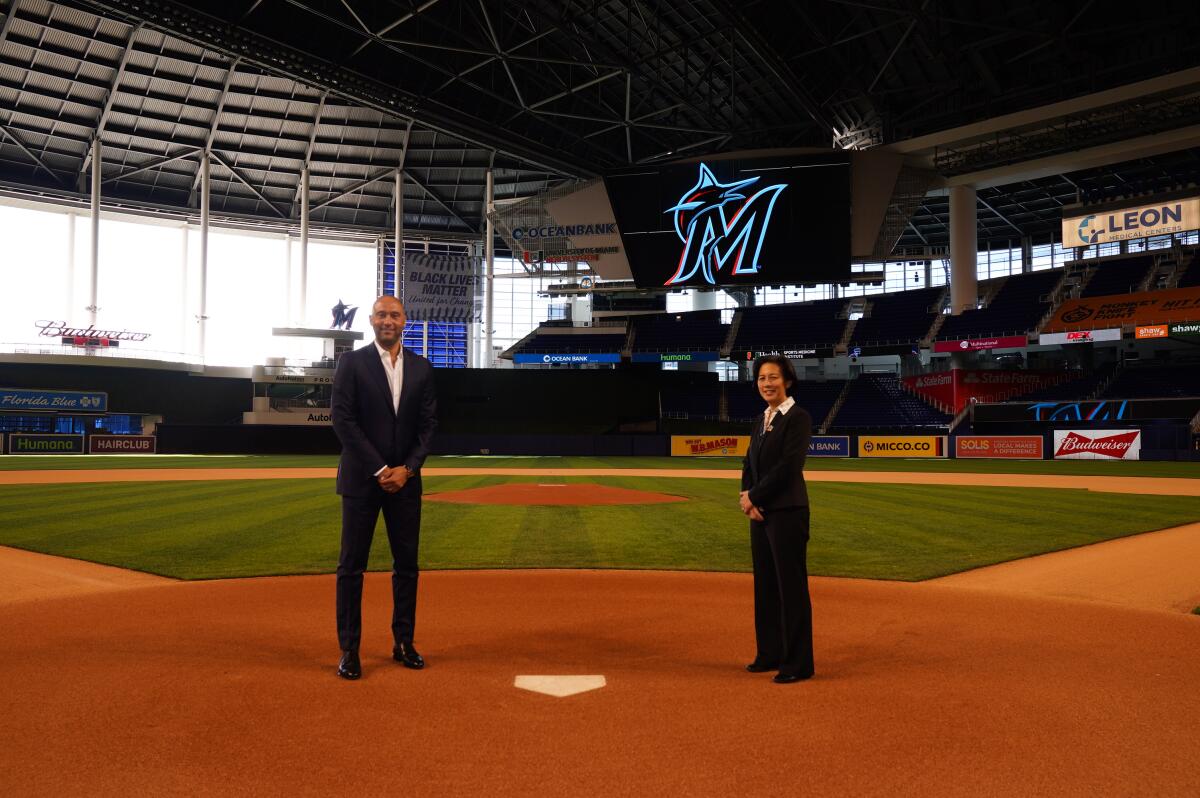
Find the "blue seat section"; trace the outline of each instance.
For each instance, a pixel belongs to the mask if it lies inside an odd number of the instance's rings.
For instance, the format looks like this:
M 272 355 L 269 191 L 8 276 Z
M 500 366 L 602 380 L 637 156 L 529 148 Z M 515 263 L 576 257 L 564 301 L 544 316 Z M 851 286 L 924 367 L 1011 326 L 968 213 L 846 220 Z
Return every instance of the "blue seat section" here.
M 1178 282 L 1177 287 L 1193 287 L 1200 286 L 1200 250 L 1191 255 L 1182 258 L 1182 263 L 1188 264 L 1185 271 Z
M 711 420 L 717 420 L 719 416 L 722 383 L 715 383 L 685 388 L 664 387 L 660 394 L 661 413 L 664 418 L 681 418 Z
M 935 304 L 943 292 L 941 287 L 870 296 L 871 315 L 858 320 L 852 338 L 853 345 L 861 346 L 912 343 L 919 341 L 927 334 L 940 310 Z
M 734 355 L 741 351 L 778 350 L 831 347 L 840 342 L 848 320 L 837 317 L 845 308 L 847 299 L 836 299 L 815 302 L 777 305 L 746 308 L 743 312 L 733 350 Z
M 540 332 L 530 339 L 518 351 L 524 353 L 545 353 L 564 354 L 587 353 L 607 353 L 620 352 L 624 345 L 626 338 L 625 333 L 611 334 L 558 334 Z
M 814 426 L 821 425 L 846 384 L 844 380 L 813 381 L 801 380 L 794 386 L 792 395 L 800 406 L 805 408 L 812 417 Z M 755 383 L 751 382 L 725 382 L 729 420 L 749 422 L 761 416 L 766 406 L 765 402 L 759 394 Z
M 665 313 L 635 316 L 630 320 L 635 328 L 632 351 L 661 352 L 720 351 L 724 345 L 730 326 L 721 323 L 721 310 L 702 310 L 682 313 Z
M 1095 265 L 1096 271 L 1081 293 L 1080 297 L 1107 296 L 1126 293 L 1136 292 L 1155 261 L 1154 254 L 1141 255 L 1110 260 L 1097 261 Z
M 1071 379 L 1053 386 L 1012 397 L 1009 401 L 1048 401 L 1081 400 L 1087 399 L 1097 392 L 1098 386 L 1108 380 L 1116 369 L 1116 363 L 1107 363 L 1091 371 L 1078 373 Z
M 987 308 L 964 311 L 961 315 L 948 317 L 936 336 L 940 340 L 952 340 L 998 336 L 1027 334 L 1033 330 L 1050 309 L 1051 303 L 1045 299 L 1062 277 L 1062 270 L 1057 269 L 1010 277 L 993 298 Z
M 865 374 L 851 383 L 844 402 L 830 426 L 831 430 L 885 427 L 947 426 L 952 419 L 950 415 L 942 413 L 918 397 L 904 390 L 895 374 Z
M 1200 364 L 1192 362 L 1167 365 L 1160 364 L 1132 365 L 1123 368 L 1103 392 L 1102 398 L 1122 399 L 1200 397 Z

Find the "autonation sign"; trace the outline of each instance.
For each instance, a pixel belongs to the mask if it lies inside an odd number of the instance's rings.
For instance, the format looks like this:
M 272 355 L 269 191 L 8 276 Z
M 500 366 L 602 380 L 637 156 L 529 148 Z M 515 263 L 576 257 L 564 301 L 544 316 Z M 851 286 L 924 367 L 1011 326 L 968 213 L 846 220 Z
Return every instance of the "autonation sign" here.
M 549 225 L 533 227 L 515 227 L 512 231 L 513 239 L 519 241 L 528 239 L 551 238 L 565 238 L 578 236 L 617 234 L 616 222 L 604 223 L 561 225 Z

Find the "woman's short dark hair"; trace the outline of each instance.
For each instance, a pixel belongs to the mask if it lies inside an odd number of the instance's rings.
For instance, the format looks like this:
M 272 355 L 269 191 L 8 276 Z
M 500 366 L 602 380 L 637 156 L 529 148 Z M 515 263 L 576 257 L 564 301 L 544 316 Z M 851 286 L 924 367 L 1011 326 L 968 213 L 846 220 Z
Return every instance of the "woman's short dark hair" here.
M 778 365 L 785 384 L 785 395 L 791 396 L 791 389 L 798 380 L 794 367 L 790 359 L 782 355 L 772 354 L 759 356 L 753 363 L 753 381 L 757 381 L 762 366 L 769 363 Z

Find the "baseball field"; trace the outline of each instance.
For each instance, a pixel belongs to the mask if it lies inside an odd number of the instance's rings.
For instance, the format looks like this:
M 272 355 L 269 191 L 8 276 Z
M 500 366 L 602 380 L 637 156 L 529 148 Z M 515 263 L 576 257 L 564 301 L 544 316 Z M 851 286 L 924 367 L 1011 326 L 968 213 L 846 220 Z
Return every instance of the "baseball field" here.
M 317 457 L 0 457 L 0 574 L 7 718 L 0 731 L 9 794 L 50 794 L 83 786 L 98 796 L 139 789 L 158 794 L 329 793 L 354 769 L 354 783 L 386 791 L 501 794 L 709 794 L 789 783 L 845 794 L 1194 795 L 1200 779 L 1179 744 L 1194 733 L 1200 616 L 1200 463 L 809 460 L 817 678 L 796 687 L 776 686 L 740 670 L 753 655 L 748 539 L 737 505 L 737 460 L 719 458 L 430 458 L 425 471 L 417 643 L 431 667 L 417 675 L 389 661 L 386 536 L 377 534 L 364 602 L 364 679 L 351 685 L 334 678 L 333 585 L 340 522 L 331 458 Z M 603 687 L 560 699 L 516 688 L 520 679 L 543 676 L 602 676 Z

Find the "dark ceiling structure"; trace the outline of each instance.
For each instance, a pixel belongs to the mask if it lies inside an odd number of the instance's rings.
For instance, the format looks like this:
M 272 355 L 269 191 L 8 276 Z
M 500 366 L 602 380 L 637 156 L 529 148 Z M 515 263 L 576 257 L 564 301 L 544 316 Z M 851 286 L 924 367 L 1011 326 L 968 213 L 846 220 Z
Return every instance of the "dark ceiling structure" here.
M 151 0 L 0 0 L 0 190 L 85 199 L 92 140 L 100 141 L 104 202 L 166 213 L 189 213 L 197 204 L 201 153 L 212 152 L 213 214 L 243 224 L 292 225 L 298 217 L 301 169 L 309 166 L 313 224 L 322 229 L 382 233 L 392 228 L 395 169 L 403 168 L 405 230 L 413 234 L 477 238 L 482 231 L 485 174 L 492 169 L 497 201 L 529 196 L 563 180 L 591 177 L 611 169 L 713 152 L 782 147 L 878 147 L 1200 66 L 1200 16 L 1191 2 L 1159 2 L 1151 12 L 1112 14 L 1110 4 L 1083 1 L 982 3 L 953 0 L 813 0 L 806 2 L 711 0 L 224 0 L 215 3 Z M 979 190 L 980 241 L 1054 237 L 1063 204 L 1200 184 L 1200 155 L 1195 148 Z M 1200 123 L 1200 87 L 1147 103 L 1128 102 L 1111 113 L 1074 118 L 1004 145 L 944 153 L 936 166 L 947 176 L 1045 153 Z M 930 195 L 898 243 L 903 249 L 938 248 L 948 241 L 948 202 Z

